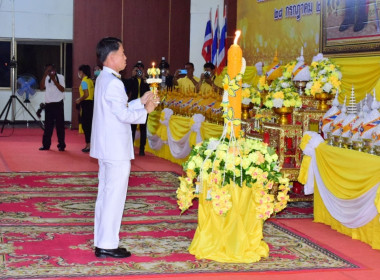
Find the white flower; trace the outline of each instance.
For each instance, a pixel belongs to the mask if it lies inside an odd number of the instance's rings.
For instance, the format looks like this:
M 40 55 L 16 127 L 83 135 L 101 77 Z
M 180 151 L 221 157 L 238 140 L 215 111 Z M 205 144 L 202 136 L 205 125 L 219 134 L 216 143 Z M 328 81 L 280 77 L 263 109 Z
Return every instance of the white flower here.
M 250 88 L 251 86 L 251 85 L 247 83 L 243 83 L 242 86 L 242 88 Z
M 319 71 L 318 75 L 322 75 L 326 74 L 326 70 L 324 69 L 320 71 Z
M 306 89 L 311 89 L 311 88 L 313 84 L 312 80 L 310 83 L 309 81 L 306 85 Z
M 322 83 L 325 83 L 327 80 L 326 76 L 325 78 L 324 76 L 321 80 Z
M 277 108 L 281 108 L 283 104 L 283 99 L 275 98 L 277 99 L 273 99 L 273 107 Z
M 212 150 L 212 151 L 216 150 L 217 146 L 219 145 L 219 141 L 217 140 L 210 140 L 209 144 L 208 142 L 208 146 L 207 148 L 208 150 Z
M 249 98 L 243 98 L 242 100 L 242 104 L 247 105 L 249 105 L 251 103 L 251 99 Z
M 324 92 L 330 93 L 330 92 L 333 87 L 331 83 L 327 83 L 322 87 L 324 88 L 322 88 Z
M 281 83 L 281 87 L 284 88 L 289 88 L 290 86 L 290 84 L 286 82 L 282 82 L 284 83 Z

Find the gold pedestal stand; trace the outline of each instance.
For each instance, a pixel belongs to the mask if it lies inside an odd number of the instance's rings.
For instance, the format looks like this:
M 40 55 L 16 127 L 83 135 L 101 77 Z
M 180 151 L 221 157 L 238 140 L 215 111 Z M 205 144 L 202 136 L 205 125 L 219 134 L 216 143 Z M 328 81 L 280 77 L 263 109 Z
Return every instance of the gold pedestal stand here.
M 317 99 L 319 103 L 318 104 L 318 108 L 316 109 L 323 111 L 327 111 L 329 108 L 329 104 L 328 106 L 327 101 L 331 100 L 334 97 L 332 96 L 334 95 L 323 92 L 321 93 L 319 93 L 315 94 L 315 99 Z
M 274 112 L 279 115 L 280 115 L 280 117 L 278 121 L 278 123 L 282 125 L 286 125 L 288 124 L 288 120 L 287 116 L 293 112 L 293 107 L 282 107 L 280 108 L 273 108 Z

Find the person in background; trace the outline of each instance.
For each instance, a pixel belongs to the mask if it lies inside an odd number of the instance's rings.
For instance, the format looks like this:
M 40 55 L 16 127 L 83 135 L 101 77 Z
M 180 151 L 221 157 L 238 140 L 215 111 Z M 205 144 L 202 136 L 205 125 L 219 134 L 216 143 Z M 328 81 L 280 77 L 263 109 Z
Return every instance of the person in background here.
M 162 89 L 166 89 L 171 90 L 173 86 L 173 75 L 170 75 L 170 72 L 169 68 L 170 66 L 168 62 L 164 61 L 162 61 L 159 66 L 161 75 L 162 83 L 161 85 Z
M 78 78 L 81 79 L 81 84 L 79 88 L 80 97 L 76 99 L 76 104 L 79 104 L 81 108 L 81 122 L 85 137 L 86 146 L 82 150 L 82 152 L 88 153 L 90 150 L 91 132 L 93 115 L 94 95 L 94 84 L 91 78 L 91 69 L 89 65 L 81 65 L 78 70 Z
M 101 71 L 101 68 L 97 65 L 95 65 L 93 69 L 94 76 L 93 77 L 93 83 L 95 83 L 97 78 L 99 75 Z
M 193 75 L 194 71 L 194 64 L 190 62 L 189 62 L 185 64 L 185 66 L 186 76 L 182 78 L 179 78 L 181 71 L 181 69 L 179 69 L 175 72 L 173 80 L 173 85 L 178 87 L 181 92 L 185 94 L 190 91 L 190 92 L 194 92 L 196 91 L 196 87 L 199 81 L 199 78 Z
M 132 72 L 132 77 L 124 81 L 125 86 L 128 97 L 130 101 L 140 98 L 144 93 L 149 91 L 150 89 L 149 85 L 146 82 L 144 68 L 144 64 L 139 60 L 134 66 Z M 147 120 L 145 123 L 139 124 L 140 132 L 140 140 L 139 155 L 144 157 L 145 153 L 145 149 L 147 133 L 146 128 Z M 134 143 L 137 127 L 137 124 L 131 124 L 132 134 L 132 138 Z
M 49 150 L 51 145 L 51 139 L 55 125 L 58 140 L 58 144 L 57 146 L 59 151 L 64 151 L 66 147 L 65 140 L 64 113 L 64 105 L 63 101 L 65 96 L 64 93 L 65 87 L 65 83 L 64 76 L 57 73 L 54 65 L 50 64 L 46 65 L 43 77 L 40 83 L 40 87 L 41 91 L 45 90 L 45 127 L 43 136 L 42 141 L 42 145 L 38 150 Z
M 118 258 L 130 257 L 131 253 L 124 248 L 119 248 L 119 234 L 127 192 L 131 164 L 130 160 L 134 158 L 133 147 L 130 124 L 145 123 L 148 114 L 154 110 L 158 102 L 153 96 L 153 92 L 147 92 L 139 98 L 129 102 L 119 72 L 126 67 L 126 58 L 121 40 L 117 38 L 110 37 L 99 40 L 96 49 L 97 57 L 103 64 L 103 69 L 96 82 L 94 97 L 94 113 L 92 127 L 90 156 L 98 159 L 99 168 L 98 175 L 98 193 L 95 206 L 94 241 L 95 249 L 95 256 L 101 258 L 109 257 Z
M 213 63 L 209 62 L 204 64 L 204 71 L 201 75 L 199 83 L 197 84 L 196 91 L 200 93 L 203 97 L 213 91 L 214 92 L 221 93 L 222 89 L 222 85 L 220 81 L 216 80 L 215 71 L 215 67 Z

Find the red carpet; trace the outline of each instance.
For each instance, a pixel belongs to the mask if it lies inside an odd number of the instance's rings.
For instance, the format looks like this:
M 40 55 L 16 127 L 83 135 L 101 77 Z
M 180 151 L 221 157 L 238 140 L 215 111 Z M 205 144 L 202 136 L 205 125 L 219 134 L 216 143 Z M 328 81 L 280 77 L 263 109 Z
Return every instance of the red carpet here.
M 181 216 L 176 204 L 175 191 L 179 184 L 176 174 L 168 172 L 134 172 L 131 177 L 121 234 L 121 245 L 133 251 L 133 257 L 124 260 L 106 259 L 97 259 L 93 252 L 93 215 L 97 184 L 96 173 L 3 173 L 0 177 L 0 189 L 2 200 L 0 205 L 2 236 L 0 254 L 4 255 L 3 270 L 0 274 L 2 278 L 35 278 L 59 276 L 70 277 L 91 276 L 107 276 L 161 274 L 202 273 L 262 272 L 273 271 L 344 269 L 358 269 L 360 266 L 312 242 L 307 238 L 294 233 L 291 229 L 286 229 L 277 222 L 267 222 L 264 227 L 264 236 L 271 249 L 269 258 L 253 264 L 226 264 L 205 260 L 197 260 L 186 251 L 193 237 L 196 226 L 196 205 L 185 214 Z
M 78 200 L 90 202 L 95 196 L 90 178 L 86 178 L 67 188 L 55 181 L 56 187 L 37 180 L 31 181 L 23 187 L 10 184 L 4 187 L 0 199 L 0 270 L 3 279 L 16 279 L 11 276 L 4 276 L 9 255 L 13 257 L 14 265 L 26 265 L 28 261 L 39 261 L 30 266 L 33 268 L 46 267 L 45 276 L 51 268 L 50 262 L 69 268 L 70 264 L 65 263 L 57 247 L 48 247 L 55 239 L 68 246 L 67 241 L 59 235 L 67 236 L 67 229 L 83 227 L 82 234 L 74 230 L 70 236 L 82 242 L 68 249 L 75 251 L 74 255 L 81 258 L 85 255 L 91 258 L 91 251 L 86 251 L 92 243 L 90 223 L 93 214 L 89 206 L 81 208 L 84 204 L 72 203 Z M 209 280 L 220 279 L 226 280 L 238 278 L 242 280 L 252 279 L 259 280 L 273 280 L 282 279 L 303 280 L 307 279 L 316 280 L 324 279 L 343 280 L 361 279 L 370 280 L 380 279 L 380 251 L 371 249 L 368 245 L 341 234 L 322 224 L 312 223 L 310 207 L 290 207 L 283 213 L 271 220 L 282 228 L 305 238 L 350 262 L 359 265 L 361 269 L 338 269 L 306 270 L 299 267 L 297 262 L 289 262 L 290 271 L 266 270 L 259 272 L 222 272 L 196 273 L 202 267 L 198 265 L 181 274 L 155 274 L 155 269 L 151 268 L 146 275 L 106 276 L 99 272 L 98 277 L 91 274 L 79 277 L 66 277 L 52 274 L 49 279 L 129 279 L 133 280 L 140 279 L 205 279 Z M 84 145 L 84 136 L 73 130 L 66 130 L 67 152 L 61 153 L 55 150 L 56 143 L 55 134 L 53 138 L 52 151 L 45 152 L 37 151 L 41 144 L 42 130 L 38 128 L 17 128 L 13 131 L 7 128 L 0 136 L 0 172 L 41 171 L 54 171 L 67 172 L 70 178 L 76 171 L 97 171 L 97 163 L 81 152 Z M 170 171 L 181 173 L 182 167 L 165 160 L 148 155 L 144 157 L 137 156 L 132 163 L 132 171 Z M 123 224 L 123 235 L 127 241 L 135 235 L 143 236 L 142 231 L 136 232 L 139 223 L 144 227 L 146 223 L 143 213 L 139 208 L 145 206 L 141 204 L 127 212 Z M 149 208 L 151 220 L 148 224 L 156 225 L 163 223 L 159 201 L 163 199 L 167 205 L 174 208 L 174 204 L 167 204 L 167 196 L 175 196 L 170 190 L 163 190 L 157 200 L 149 200 L 155 205 Z M 11 250 L 23 250 L 24 246 L 28 248 L 34 244 L 40 244 L 33 249 L 53 251 L 56 258 L 47 258 L 39 251 L 33 251 L 31 255 L 10 255 Z M 174 224 L 179 218 L 182 225 L 183 219 L 192 226 L 192 215 L 174 216 L 165 215 L 174 218 L 167 223 Z M 189 231 L 183 230 L 178 235 L 188 242 Z M 291 252 L 302 254 L 304 249 L 292 246 Z M 166 229 L 161 225 L 158 230 L 163 237 Z M 96 264 L 101 271 L 109 264 Z M 34 194 L 29 190 L 39 188 L 39 195 Z M 18 279 L 33 279 L 25 274 Z M 135 232 L 125 232 L 132 225 Z M 131 186 L 129 195 L 137 192 Z M 131 210 L 136 211 L 134 217 L 128 214 Z M 55 196 L 50 197 L 52 190 L 56 191 Z M 163 266 L 170 267 L 167 262 L 163 262 Z M 86 274 L 86 265 L 83 271 L 78 273 Z M 303 219 L 289 219 L 290 216 Z M 48 190 L 43 198 L 43 190 Z M 28 242 L 22 243 L 24 237 Z M 171 208 L 174 214 L 177 209 Z M 37 279 L 48 279 L 43 276 Z M 48 252 L 47 256 L 54 255 Z M 46 243 L 41 241 L 47 239 Z M 5 207 L 5 197 L 7 202 Z M 157 210 L 157 215 L 153 216 Z
M 0 172 L 5 172 L 56 171 L 60 172 L 71 171 L 98 171 L 97 160 L 89 157 L 89 155 L 82 152 L 81 149 L 85 147 L 84 135 L 75 130 L 66 129 L 66 143 L 67 147 L 65 152 L 59 152 L 56 147 L 57 143 L 55 130 L 53 135 L 51 149 L 48 151 L 39 151 L 38 149 L 42 144 L 42 137 L 43 131 L 39 128 L 17 128 L 13 130 L 9 128 L 4 130 L 3 134 L 0 134 Z M 182 168 L 178 165 L 156 157 L 148 153 L 143 157 L 139 156 L 137 151 L 136 159 L 132 161 L 132 171 L 142 171 L 146 170 L 155 171 L 174 171 L 178 173 L 182 173 Z

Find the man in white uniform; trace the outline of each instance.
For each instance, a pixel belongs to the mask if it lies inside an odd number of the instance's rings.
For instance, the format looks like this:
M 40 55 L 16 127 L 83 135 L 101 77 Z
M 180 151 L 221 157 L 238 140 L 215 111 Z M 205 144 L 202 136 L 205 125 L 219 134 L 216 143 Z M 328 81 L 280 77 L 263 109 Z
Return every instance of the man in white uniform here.
M 99 168 L 98 177 L 99 181 L 98 192 L 95 209 L 95 223 L 94 234 L 95 256 L 100 257 L 106 257 L 123 258 L 131 256 L 131 253 L 124 248 L 119 248 L 119 234 L 126 196 L 131 165 L 129 160 L 134 159 L 134 154 L 131 130 L 131 124 L 140 124 L 145 123 L 148 114 L 154 110 L 157 104 L 153 97 L 152 92 L 147 92 L 140 98 L 128 103 L 128 98 L 123 84 L 118 73 L 126 67 L 126 58 L 122 44 L 119 39 L 110 37 L 101 39 L 96 48 L 98 58 L 103 64 L 103 70 L 97 79 L 94 96 L 94 112 L 92 126 L 91 145 L 90 156 L 98 159 Z

